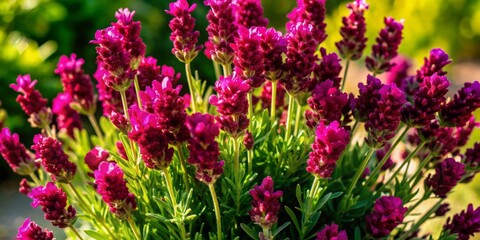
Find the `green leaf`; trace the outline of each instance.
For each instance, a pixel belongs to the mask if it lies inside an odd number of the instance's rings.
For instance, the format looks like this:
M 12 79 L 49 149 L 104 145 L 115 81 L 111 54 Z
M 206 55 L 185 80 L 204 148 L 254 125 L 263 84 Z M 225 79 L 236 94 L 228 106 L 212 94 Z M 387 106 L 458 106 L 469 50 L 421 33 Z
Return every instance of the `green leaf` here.
M 285 209 L 288 215 L 289 215 L 293 222 L 297 230 L 297 232 L 300 232 L 300 226 L 296 217 L 293 211 L 287 206 L 285 206 Z
M 291 222 L 287 222 L 285 223 L 279 227 L 278 227 L 274 230 L 272 234 L 273 234 L 273 238 L 274 237 L 278 234 L 284 229 L 291 224 L 289 223 Z
M 296 196 L 299 203 L 300 208 L 303 209 L 303 204 L 304 206 L 302 199 L 302 192 L 300 184 L 297 184 L 296 189 Z
M 259 239 L 258 237 L 258 233 L 257 233 L 251 228 L 247 225 L 243 223 L 240 224 L 240 225 L 243 230 L 253 239 L 257 240 Z
M 354 234 L 354 240 L 360 240 L 361 238 L 361 234 L 360 229 L 359 227 L 355 227 Z
M 94 239 L 103 240 L 107 238 L 105 236 L 98 233 L 98 231 L 92 230 L 84 230 L 85 233 L 90 237 Z

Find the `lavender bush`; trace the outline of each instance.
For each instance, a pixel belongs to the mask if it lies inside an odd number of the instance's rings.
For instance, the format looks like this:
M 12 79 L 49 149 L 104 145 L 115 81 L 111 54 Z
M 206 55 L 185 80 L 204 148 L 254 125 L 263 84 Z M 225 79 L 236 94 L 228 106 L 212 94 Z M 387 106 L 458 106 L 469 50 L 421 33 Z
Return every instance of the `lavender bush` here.
M 18 135 L 5 128 L 0 133 L 0 152 L 14 172 L 25 176 L 18 190 L 31 198 L 33 207 L 41 206 L 47 220 L 57 227 L 65 228 L 67 235 L 75 239 L 399 239 L 415 239 L 426 220 L 444 215 L 450 209 L 444 200 L 457 184 L 469 182 L 480 169 L 480 142 L 467 151 L 463 148 L 477 123 L 472 113 L 480 106 L 480 82 L 468 82 L 451 98 L 446 98 L 449 82 L 443 67 L 452 61 L 442 49 L 433 49 L 417 73 L 409 76 L 410 62 L 396 55 L 402 39 L 403 22 L 387 17 L 369 56 L 364 59 L 370 73 L 359 86 L 359 96 L 344 92 L 350 62 L 360 60 L 366 45 L 364 12 L 370 7 L 364 0 L 356 0 L 346 6 L 351 12 L 342 19 L 341 40 L 336 45 L 339 54 L 320 47 L 326 37 L 325 0 L 298 0 L 298 6 L 289 14 L 286 34 L 269 27 L 259 0 L 207 0 L 208 40 L 204 45 L 198 44 L 199 31 L 195 31 L 195 19 L 190 15 L 197 7 L 183 0 L 170 3 L 172 52 L 184 65 L 188 88 L 179 84 L 180 74 L 170 67 L 157 65 L 157 58 L 145 56 L 146 46 L 140 37 L 141 23 L 135 20 L 135 11 L 120 9 L 115 15 L 117 21 L 96 33 L 92 42 L 97 50 L 96 95 L 90 77 L 82 70 L 83 60 L 73 55 L 61 57 L 55 73 L 59 75 L 64 91 L 55 98 L 51 108 L 28 75 L 20 75 L 11 88 L 19 93 L 17 99 L 33 127 L 41 129 L 30 148 L 23 146 Z M 439 236 L 422 236 L 431 239 L 468 239 L 480 230 L 480 208 L 469 205 L 467 209 L 447 220 Z M 217 80 L 214 87 L 209 87 L 190 67 L 201 49 L 212 61 Z M 18 231 L 17 239 L 53 239 L 53 234 L 27 219 Z M 94 131 L 94 135 L 82 128 L 81 115 L 86 115 Z M 96 119 L 97 101 L 101 102 L 103 117 Z M 375 76 L 384 72 L 388 75 L 386 84 Z M 403 151 L 402 159 L 393 159 L 393 151 Z M 363 127 L 366 133 L 364 140 L 356 137 Z M 434 205 L 425 205 L 426 200 L 434 200 Z

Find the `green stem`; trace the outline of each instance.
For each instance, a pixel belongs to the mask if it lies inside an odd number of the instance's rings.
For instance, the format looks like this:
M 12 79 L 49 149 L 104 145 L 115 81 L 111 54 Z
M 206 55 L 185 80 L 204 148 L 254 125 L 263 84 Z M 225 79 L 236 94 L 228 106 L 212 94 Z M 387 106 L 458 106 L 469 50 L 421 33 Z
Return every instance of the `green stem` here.
M 345 196 L 342 200 L 343 205 L 344 203 L 345 209 L 348 207 L 348 202 L 351 196 L 353 189 L 357 183 L 364 171 L 370 159 L 374 153 L 375 152 L 375 148 L 370 148 L 369 152 L 366 155 L 360 167 L 356 172 L 353 179 L 348 188 L 347 192 Z
M 301 120 L 301 109 L 302 107 L 300 103 L 297 98 L 296 104 L 297 103 L 296 105 L 297 109 L 296 113 L 294 129 L 294 136 L 297 136 L 299 128 L 299 124 Z
M 217 62 L 213 61 L 212 61 L 214 68 L 215 76 L 216 78 L 214 79 L 218 80 L 221 75 L 220 65 Z
M 191 73 L 191 69 L 190 62 L 186 62 L 188 63 L 185 63 L 185 69 L 188 85 L 190 92 L 191 96 L 191 100 L 192 112 L 196 112 L 196 93 L 193 88 L 193 82 Z
M 341 91 L 343 91 L 345 87 L 346 80 L 349 67 L 350 63 L 350 59 L 347 59 L 344 73 L 341 86 Z
M 240 169 L 240 146 L 239 142 L 237 138 L 233 138 L 234 144 L 234 173 L 236 188 L 236 205 L 237 213 L 240 209 L 240 204 L 241 194 L 242 186 L 241 188 Z
M 287 115 L 286 126 L 286 130 L 285 141 L 288 141 L 289 137 L 290 139 L 291 125 L 291 117 L 293 108 L 294 98 L 293 96 L 289 94 L 288 108 Z
M 270 120 L 272 124 L 272 126 L 274 122 L 276 117 L 276 101 L 277 89 L 278 81 L 274 80 L 272 80 L 272 90 L 271 103 L 271 107 L 270 114 L 271 112 Z
M 183 154 L 182 147 L 182 145 L 180 144 L 176 146 L 179 158 L 181 165 L 182 170 L 184 174 L 183 175 L 184 180 L 185 184 L 187 190 L 191 189 L 190 188 L 188 180 L 188 174 L 185 162 L 185 158 Z
M 138 74 L 136 74 L 134 78 L 134 86 L 137 99 L 137 102 L 140 109 L 142 109 L 142 104 L 139 92 L 140 90 L 138 79 Z
M 247 93 L 248 101 L 248 105 L 249 103 L 248 112 L 248 119 L 250 120 L 248 128 L 249 132 L 252 133 L 253 125 L 253 99 L 252 101 L 253 96 L 253 92 L 251 91 Z M 253 164 L 252 162 L 253 148 L 248 150 L 247 151 L 247 171 L 249 174 L 252 170 L 252 166 Z
M 221 218 L 220 210 L 218 201 L 213 183 L 209 184 L 208 184 L 210 192 L 211 192 L 212 200 L 214 205 L 214 209 L 216 218 L 217 230 L 217 236 L 218 240 L 221 240 L 222 238 Z
M 41 184 L 41 182 L 37 177 L 34 172 L 30 172 L 32 173 L 29 173 L 30 178 L 33 180 L 36 186 L 40 186 Z
M 102 142 L 104 142 L 102 133 L 99 126 L 97 121 L 94 115 L 92 114 L 88 114 L 88 118 L 97 136 L 100 140 Z
M 302 229 L 300 235 L 300 239 L 304 239 L 304 237 L 307 233 L 308 227 L 310 224 L 310 219 L 312 212 L 312 207 L 313 209 L 315 204 L 316 206 L 316 202 L 313 201 L 317 194 L 318 194 L 319 184 L 319 178 L 316 176 L 313 182 L 309 193 L 307 202 L 305 203 L 307 204 L 305 208 L 305 214 L 302 214 Z M 301 206 L 302 209 L 304 209 L 304 206 Z M 311 223 L 314 224 L 316 223 Z
M 55 139 L 57 138 L 55 137 L 51 128 L 49 124 L 46 124 L 44 130 L 45 128 L 45 130 L 47 134 L 47 136 L 51 137 Z
M 399 240 L 403 240 L 410 236 L 412 232 L 413 232 L 427 220 L 430 218 L 431 214 L 435 212 L 438 208 L 444 199 L 442 198 L 440 199 L 439 199 L 435 205 L 428 211 L 413 225 L 409 231 L 401 235 L 398 239 Z
M 423 168 L 427 165 L 430 160 L 432 159 L 433 155 L 430 153 L 420 164 L 413 176 L 408 180 L 408 184 L 410 185 L 420 174 L 421 173 Z
M 120 92 L 122 103 L 123 108 L 125 117 L 128 121 L 130 120 L 128 112 L 128 108 L 126 95 L 125 90 L 121 91 Z
M 413 206 L 409 207 L 407 211 L 404 215 L 405 216 L 407 216 L 423 202 L 429 198 L 432 192 L 431 190 L 427 190 L 422 197 L 422 198 L 417 201 Z
M 352 127 L 350 131 L 350 137 L 354 136 L 354 134 L 359 124 L 359 122 L 355 120 L 353 121 L 355 121 L 353 126 Z M 351 144 L 351 141 L 350 142 Z
M 131 214 L 127 214 L 127 219 L 126 219 L 135 236 L 135 237 L 137 240 L 141 240 L 141 236 L 139 231 L 135 223 L 132 218 L 132 215 Z
M 71 230 L 75 233 L 80 240 L 84 240 L 83 239 L 79 233 L 73 225 L 71 225 L 69 226 Z
M 172 181 L 171 177 L 169 173 L 168 168 L 167 168 L 164 170 L 163 171 L 167 187 L 174 210 L 174 212 L 175 218 L 176 218 L 178 214 L 177 209 L 177 203 L 176 198 L 174 192 Z M 179 221 L 177 224 L 180 230 L 182 239 L 186 239 L 186 233 L 184 223 Z
M 272 240 L 274 238 L 270 235 L 272 235 L 269 227 L 263 227 L 262 225 L 262 230 L 264 237 L 264 239 L 268 240 Z

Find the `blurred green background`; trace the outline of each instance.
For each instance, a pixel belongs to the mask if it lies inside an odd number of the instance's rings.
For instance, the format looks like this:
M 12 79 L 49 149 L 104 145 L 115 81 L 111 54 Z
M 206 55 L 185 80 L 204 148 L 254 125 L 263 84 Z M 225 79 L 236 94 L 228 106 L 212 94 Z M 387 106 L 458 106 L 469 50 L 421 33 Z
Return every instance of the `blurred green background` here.
M 5 125 L 19 133 L 22 141 L 29 147 L 35 130 L 30 129 L 25 116 L 15 100 L 16 94 L 8 86 L 20 74 L 31 74 L 33 79 L 38 79 L 38 88 L 50 101 L 61 89 L 60 83 L 53 71 L 60 55 L 74 53 L 85 59 L 85 71 L 91 75 L 95 70 L 95 53 L 94 46 L 88 42 L 93 39 L 95 30 L 107 27 L 114 19 L 114 13 L 119 8 L 127 7 L 136 11 L 135 19 L 142 21 L 142 37 L 147 46 L 147 55 L 156 57 L 160 63 L 174 66 L 180 72 L 184 68 L 171 53 L 172 44 L 169 40 L 170 31 L 168 27 L 169 17 L 165 12 L 170 1 L 164 0 L 0 0 L 0 92 L 2 107 L 7 111 L 8 115 Z M 369 2 L 371 8 L 366 12 L 368 40 L 366 54 L 370 53 L 370 47 L 379 31 L 383 26 L 383 16 L 390 16 L 405 20 L 404 39 L 399 50 L 401 54 L 412 57 L 416 66 L 420 65 L 431 48 L 442 47 L 455 62 L 446 69 L 450 72 L 461 63 L 469 63 L 465 74 L 460 73 L 453 76 L 449 75 L 450 80 L 458 82 L 457 86 L 466 81 L 479 80 L 480 42 L 480 0 L 474 0 L 380 0 Z M 342 0 L 328 0 L 327 5 L 327 31 L 329 36 L 323 45 L 329 51 L 336 51 L 334 43 L 340 39 L 338 31 L 341 24 L 341 17 L 349 13 L 344 5 L 350 1 Z M 270 20 L 269 26 L 284 30 L 286 15 L 296 4 L 294 0 L 262 0 L 266 15 Z M 478 201 L 480 190 L 478 177 L 472 187 L 458 190 L 469 197 L 453 197 L 460 207 L 454 209 L 464 208 L 468 202 Z M 190 3 L 196 2 L 198 6 L 194 13 L 197 23 L 196 28 L 201 31 L 200 43 L 205 42 L 207 37 L 205 30 L 207 9 L 202 2 L 189 0 Z M 192 64 L 193 69 L 198 70 L 201 78 L 214 82 L 211 62 L 206 59 L 202 53 Z M 0 181 L 14 176 L 4 161 L 0 161 Z M 473 140 L 479 141 L 479 132 L 476 130 Z M 473 79 L 476 73 L 477 79 Z

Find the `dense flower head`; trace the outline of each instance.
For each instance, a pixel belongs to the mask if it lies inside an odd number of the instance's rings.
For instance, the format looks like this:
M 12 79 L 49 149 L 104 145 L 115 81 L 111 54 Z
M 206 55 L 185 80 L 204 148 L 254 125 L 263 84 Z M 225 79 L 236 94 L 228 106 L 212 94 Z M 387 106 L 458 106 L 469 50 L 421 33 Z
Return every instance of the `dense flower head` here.
M 74 129 L 82 129 L 82 125 L 81 118 L 80 114 L 78 112 L 71 108 L 71 104 L 73 100 L 69 93 L 62 92 L 55 97 L 52 102 L 52 111 L 56 118 L 56 125 L 59 131 L 65 131 L 70 137 L 74 137 Z
M 379 238 L 387 236 L 396 226 L 403 222 L 404 216 L 408 209 L 404 207 L 401 199 L 397 197 L 391 196 L 383 196 L 378 199 L 375 202 L 372 212 L 366 216 L 367 230 L 373 237 Z
M 423 81 L 419 85 L 418 89 L 415 93 L 413 101 L 413 105 L 407 104 L 402 111 L 402 121 L 409 124 L 416 126 L 421 126 L 429 124 L 433 120 L 435 119 L 435 114 L 439 111 L 441 106 L 446 100 L 445 96 L 448 92 L 448 88 L 450 84 L 448 80 L 445 76 L 440 76 L 435 73 L 429 77 L 425 77 Z
M 98 81 L 96 88 L 98 89 L 99 99 L 102 103 L 103 113 L 104 116 L 109 116 L 112 111 L 118 112 L 123 114 L 123 108 L 120 93 L 112 88 L 108 87 L 105 82 L 105 80 L 109 75 L 108 71 L 103 67 L 103 64 L 99 64 L 97 70 L 94 75 L 94 78 Z M 136 102 L 135 90 L 133 85 L 126 90 L 127 104 L 129 106 Z
M 273 28 L 268 28 L 263 31 L 261 37 L 260 44 L 260 48 L 261 54 L 263 58 L 263 67 L 265 78 L 270 81 L 274 81 L 278 80 L 282 78 L 284 74 L 284 64 L 282 58 L 282 54 L 286 53 L 287 47 L 287 40 L 283 37 L 281 32 Z
M 328 54 L 327 53 L 325 48 L 321 48 L 320 51 L 322 58 L 320 64 L 317 64 L 314 70 L 316 79 L 310 83 L 309 90 L 313 90 L 319 82 L 320 83 L 324 82 L 328 80 L 333 81 L 335 87 L 340 87 L 341 79 L 339 75 L 342 69 L 342 67 L 340 63 L 340 59 L 338 57 L 336 53 L 332 53 Z
M 130 123 L 127 119 L 124 114 L 121 114 L 115 111 L 112 111 L 108 116 L 108 117 L 114 126 L 123 133 L 127 135 L 131 128 Z
M 119 32 L 123 37 L 123 44 L 129 55 L 131 60 L 130 64 L 133 69 L 136 69 L 141 60 L 145 54 L 146 47 L 141 38 L 140 39 L 141 23 L 138 21 L 133 21 L 133 17 L 136 11 L 131 11 L 126 8 L 123 9 L 119 9 L 115 14 L 117 22 L 111 24 L 119 31 Z
M 121 168 L 114 162 L 101 162 L 97 169 L 94 173 L 95 179 L 95 183 L 97 186 L 96 191 L 102 196 L 102 200 L 110 206 L 110 211 L 120 218 L 125 218 L 127 214 L 128 214 L 136 209 L 136 205 L 135 196 L 131 193 L 129 191 L 126 184 L 127 183 L 124 178 L 124 174 Z
M 251 203 L 252 208 L 249 212 L 251 219 L 254 223 L 259 225 L 263 228 L 269 228 L 278 221 L 277 215 L 281 207 L 279 199 L 282 197 L 283 193 L 282 191 L 274 191 L 274 183 L 271 177 L 267 175 L 262 181 L 261 185 L 257 185 L 251 190 L 249 192 L 253 199 Z
M 464 127 L 457 127 L 455 132 L 455 136 L 458 140 L 457 145 L 458 147 L 462 147 L 466 145 L 469 141 L 471 135 L 474 129 L 480 127 L 480 122 L 476 122 L 475 117 L 473 114 L 470 118 L 470 119 Z
M 360 58 L 366 46 L 367 37 L 365 37 L 366 29 L 366 25 L 364 15 L 364 11 L 368 9 L 369 5 L 367 4 L 365 0 L 355 0 L 351 3 L 347 4 L 347 8 L 350 9 L 350 14 L 347 16 L 342 18 L 342 23 L 343 25 L 340 29 L 340 34 L 343 39 L 336 43 L 335 44 L 342 58 L 352 60 L 356 60 Z
M 188 148 L 190 152 L 188 163 L 194 165 L 196 168 L 196 178 L 206 184 L 213 184 L 220 176 L 223 172 L 224 161 L 218 161 L 220 153 L 219 151 L 218 144 L 215 140 L 219 133 L 219 126 L 215 121 L 214 116 L 207 114 L 195 113 L 187 118 L 186 125 L 190 133 L 191 138 L 188 141 Z
M 94 112 L 96 108 L 96 103 L 94 97 L 93 89 L 93 85 L 91 79 L 89 75 L 84 73 L 82 67 L 85 61 L 81 58 L 77 58 L 76 54 L 71 54 L 70 56 L 62 55 L 59 60 L 55 73 L 59 75 L 61 80 L 64 92 L 70 95 L 72 99 L 72 101 L 79 105 L 80 111 L 90 114 Z
M 435 173 L 432 177 L 430 174 L 426 180 L 426 185 L 430 187 L 433 192 L 438 196 L 445 199 L 447 193 L 454 187 L 456 186 L 461 179 L 465 173 L 465 165 L 462 163 L 456 161 L 452 158 L 447 158 L 441 162 L 436 165 L 435 169 Z
M 325 31 L 326 25 L 325 21 L 326 5 L 326 0 L 297 0 L 297 7 L 292 10 L 287 16 L 289 20 L 286 25 L 287 29 L 297 24 L 297 23 L 304 22 L 312 25 L 313 38 L 318 46 L 321 43 L 326 39 L 327 35 Z
M 236 24 L 239 26 L 242 26 L 246 28 L 255 27 L 266 27 L 268 24 L 268 19 L 264 17 L 264 11 L 260 0 L 234 0 L 234 8 Z
M 341 127 L 338 121 L 335 121 L 326 126 L 323 122 L 319 123 L 316 129 L 315 141 L 312 145 L 312 151 L 309 155 L 309 157 L 306 170 L 317 177 L 324 178 L 330 178 L 336 166 L 336 162 L 339 158 L 342 152 L 344 151 L 350 140 L 350 132 L 347 130 Z
M 250 89 L 250 87 L 246 81 L 245 81 L 236 74 L 226 77 L 220 76 L 219 80 L 215 82 L 215 85 L 213 89 L 217 92 L 216 96 L 214 95 L 210 97 L 209 102 L 213 105 L 217 107 L 217 111 L 222 115 L 242 115 L 247 113 L 248 109 L 248 104 L 247 95 Z
M 238 35 L 235 39 L 235 42 L 232 46 L 234 53 L 234 58 L 233 62 L 235 67 L 235 71 L 239 77 L 248 82 L 252 89 L 262 86 L 265 81 L 263 65 L 263 59 L 262 55 L 258 53 L 260 51 L 259 47 L 261 39 L 261 33 L 263 29 L 254 27 L 248 29 L 243 27 L 238 27 Z
M 130 106 L 129 112 L 132 128 L 128 136 L 132 140 L 138 144 L 142 158 L 148 168 L 162 170 L 166 169 L 171 163 L 173 155 L 173 148 L 169 148 L 168 132 L 159 124 L 161 121 L 159 116 L 155 114 L 140 110 L 137 105 Z
M 245 114 L 236 116 L 232 115 L 224 115 L 218 116 L 215 118 L 220 126 L 221 131 L 222 130 L 235 139 L 241 137 L 244 133 L 247 128 L 248 128 L 250 121 Z
M 440 113 L 440 117 L 442 125 L 462 127 L 469 121 L 472 114 L 476 109 L 480 107 L 480 82 L 476 81 L 472 83 L 470 82 L 465 83 L 464 85 L 452 99 L 441 107 Z
M 261 101 L 262 108 L 267 109 L 269 109 L 271 105 L 272 97 L 272 82 L 269 81 L 264 85 L 260 96 L 259 97 Z M 277 109 L 282 109 L 286 107 L 285 96 L 286 91 L 281 82 L 277 82 L 277 86 L 276 97 L 275 102 L 276 100 L 276 105 L 275 105 Z
M 358 84 L 359 90 L 359 96 L 352 103 L 353 114 L 356 120 L 360 122 L 366 122 L 370 113 L 377 107 L 377 102 L 380 97 L 379 90 L 384 86 L 380 80 L 368 74 L 367 79 L 367 84 L 360 83 Z
M 328 123 L 335 121 L 340 121 L 342 116 L 342 110 L 344 106 L 348 103 L 348 94 L 341 92 L 338 88 L 334 87 L 334 82 L 327 80 L 327 81 L 317 84 L 315 88 L 312 93 L 312 96 L 308 100 L 308 104 L 312 110 L 307 110 L 305 114 L 307 125 L 311 128 L 315 128 L 319 121 L 323 122 Z
M 53 240 L 54 236 L 52 232 L 47 229 L 43 229 L 38 225 L 34 222 L 27 218 L 24 222 L 20 228 L 19 226 L 17 237 L 16 235 L 16 240 Z
M 19 75 L 16 80 L 16 84 L 10 84 L 10 88 L 21 94 L 17 96 L 16 100 L 20 105 L 23 111 L 28 115 L 30 115 L 38 113 L 47 106 L 47 99 L 43 98 L 40 92 L 34 88 L 37 82 L 37 80 L 32 81 L 29 74 L 25 75 Z
M 444 203 L 440 205 L 435 212 L 435 216 L 440 217 L 445 215 L 450 209 L 450 205 L 448 203 Z
M 57 187 L 54 183 L 50 182 L 45 186 L 39 186 L 32 189 L 28 195 L 33 201 L 31 205 L 35 208 L 41 206 L 44 213 L 44 219 L 51 221 L 53 225 L 61 228 L 65 228 L 71 225 L 74 220 L 76 215 L 76 211 L 71 205 L 67 207 L 67 198 L 66 194 L 62 189 Z
M 474 234 L 480 232 L 480 206 L 474 209 L 472 204 L 469 204 L 466 210 L 462 210 L 460 213 L 456 214 L 451 218 L 449 217 L 445 225 L 443 226 L 444 230 L 450 230 L 450 233 L 455 233 L 459 235 L 457 239 L 462 240 L 466 240 L 470 239 L 470 236 L 474 236 Z
M 397 21 L 391 17 L 386 17 L 384 20 L 386 27 L 381 30 L 378 37 L 376 39 L 376 44 L 372 46 L 372 56 L 365 57 L 366 67 L 373 73 L 379 74 L 389 70 L 392 66 L 390 60 L 397 56 L 398 45 L 399 46 L 402 39 L 403 21 Z
M 195 58 L 202 47 L 202 45 L 196 46 L 200 32 L 194 30 L 196 20 L 190 15 L 196 7 L 196 3 L 189 6 L 187 0 L 178 0 L 169 4 L 169 10 L 166 10 L 167 13 L 173 16 L 173 19 L 169 22 L 169 26 L 172 31 L 170 39 L 173 43 L 172 53 L 177 57 L 180 61 L 188 63 Z
M 439 124 L 435 121 L 425 126 L 418 130 L 419 137 L 421 138 L 416 141 L 422 140 L 427 141 L 426 148 L 428 149 L 438 157 L 441 157 L 453 152 L 458 145 L 459 140 L 456 136 L 455 132 L 455 128 L 446 127 L 442 127 L 438 125 Z
M 443 67 L 452 62 L 447 53 L 445 53 L 442 49 L 438 48 L 435 48 L 430 51 L 430 53 L 429 57 L 424 59 L 424 63 L 422 67 L 418 70 L 417 69 L 416 78 L 418 82 L 422 82 L 425 77 L 427 77 L 431 76 L 436 73 L 437 75 L 442 76 L 446 75 L 446 71 L 443 71 Z
M 316 238 L 316 240 L 348 240 L 347 234 L 345 230 L 339 231 L 339 226 L 334 223 L 325 226 L 321 231 L 317 233 Z
M 138 68 L 138 74 L 137 76 L 140 90 L 145 90 L 147 86 L 151 86 L 153 81 L 156 80 L 161 82 L 165 77 L 169 78 L 173 85 L 176 86 L 181 77 L 181 73 L 176 73 L 172 66 L 165 65 L 161 66 L 157 65 L 157 59 L 153 57 L 146 57 L 142 59 Z
M 313 33 L 313 26 L 305 22 L 299 22 L 296 24 L 291 26 L 286 34 L 287 46 L 285 65 L 287 71 L 287 75 L 282 81 L 287 91 L 292 95 L 307 91 L 311 83 L 311 73 L 314 69 L 317 58 L 315 54 L 318 45 Z
M 210 53 L 212 60 L 224 65 L 231 64 L 233 60 L 233 49 L 231 45 L 234 41 L 234 39 L 237 35 L 237 26 L 235 22 L 235 18 L 232 1 L 222 0 L 207 0 L 203 3 L 211 8 L 210 9 L 207 15 L 208 27 L 207 25 L 208 38 L 212 46 L 206 46 L 207 49 L 210 49 Z
M 76 172 L 76 165 L 68 160 L 68 157 L 65 153 L 62 147 L 62 143 L 55 139 L 50 137 L 45 137 L 40 134 L 34 136 L 34 144 L 31 148 L 36 151 L 36 157 L 40 159 L 45 170 L 45 171 L 49 173 L 53 181 L 66 183 L 70 182 L 73 178 Z
M 109 152 L 107 150 L 102 148 L 103 147 L 96 146 L 88 152 L 85 156 L 84 160 L 90 170 L 95 171 L 98 167 L 101 162 L 107 161 L 110 156 Z
M 39 164 L 36 164 L 32 155 L 25 147 L 20 141 L 17 133 L 11 133 L 10 129 L 6 128 L 2 128 L 0 135 L 0 153 L 14 172 L 23 175 L 27 175 L 34 172 L 37 168 Z
M 397 55 L 396 57 L 391 60 L 391 62 L 393 65 L 390 69 L 386 74 L 386 83 L 389 84 L 394 84 L 401 89 L 404 90 L 406 84 L 406 80 L 408 76 L 409 70 L 412 66 L 412 64 L 410 60 L 406 57 L 401 55 Z
M 476 142 L 473 147 L 466 150 L 465 154 L 465 158 L 464 163 L 465 161 L 466 166 L 475 168 L 480 166 L 480 143 Z
M 388 151 L 390 150 L 391 146 L 391 144 L 390 143 L 386 143 L 385 146 L 384 146 L 376 151 L 377 160 L 380 162 L 385 156 Z M 391 157 L 390 155 L 384 164 L 381 168 L 381 170 L 385 171 L 386 170 L 391 169 L 395 164 Z
M 251 150 L 253 148 L 254 144 L 254 140 L 251 132 L 247 131 L 246 130 L 243 141 L 244 145 L 247 150 Z

